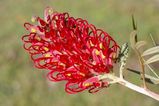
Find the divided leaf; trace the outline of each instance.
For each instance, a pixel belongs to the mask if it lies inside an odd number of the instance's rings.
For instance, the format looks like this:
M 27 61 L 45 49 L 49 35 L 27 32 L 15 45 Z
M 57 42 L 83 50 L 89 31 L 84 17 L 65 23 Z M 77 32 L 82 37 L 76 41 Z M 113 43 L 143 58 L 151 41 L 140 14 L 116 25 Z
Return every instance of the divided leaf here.
M 159 53 L 159 46 L 158 46 L 151 48 L 143 52 L 142 56 L 145 56 L 157 53 Z
M 151 81 L 151 83 L 155 84 L 159 84 L 159 79 L 149 75 L 145 74 L 145 77 Z
M 145 63 L 148 64 L 153 63 L 159 61 L 159 54 L 155 55 L 148 59 Z
M 139 49 L 143 46 L 146 45 L 146 41 L 138 41 L 135 45 L 136 48 Z
M 159 78 L 158 80 L 150 79 L 153 83 L 154 84 L 159 84 Z

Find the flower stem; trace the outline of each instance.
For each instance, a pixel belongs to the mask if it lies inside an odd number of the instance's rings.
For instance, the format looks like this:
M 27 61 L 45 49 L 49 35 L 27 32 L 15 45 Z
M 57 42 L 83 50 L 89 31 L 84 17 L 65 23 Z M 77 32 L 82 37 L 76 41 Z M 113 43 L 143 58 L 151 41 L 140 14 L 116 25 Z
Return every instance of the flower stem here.
M 148 96 L 158 101 L 159 101 L 159 94 L 153 92 L 149 90 L 138 86 L 134 84 L 123 79 L 111 74 L 106 74 L 98 77 L 100 77 L 100 79 L 109 79 L 114 80 L 111 82 L 115 82 L 124 86 L 137 92 Z M 110 82 L 110 84 L 114 84 L 112 83 Z
M 138 86 L 127 81 L 123 79 L 120 80 L 122 81 L 117 82 L 120 84 L 128 88 L 140 93 L 148 96 L 158 101 L 159 101 L 159 94 L 157 94 L 149 90 Z

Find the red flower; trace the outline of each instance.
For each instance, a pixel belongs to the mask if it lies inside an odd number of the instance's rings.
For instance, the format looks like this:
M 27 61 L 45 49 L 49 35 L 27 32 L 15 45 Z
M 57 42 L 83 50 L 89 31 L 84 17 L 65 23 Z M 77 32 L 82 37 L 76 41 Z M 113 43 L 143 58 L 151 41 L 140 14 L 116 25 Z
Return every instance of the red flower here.
M 52 12 L 52 8 L 46 8 L 44 14 L 44 20 L 39 17 L 35 17 L 31 20 L 39 22 L 36 26 L 29 23 L 25 23 L 24 26 L 30 33 L 22 37 L 24 44 L 24 48 L 30 53 L 31 57 L 34 62 L 35 66 L 40 69 L 45 69 L 49 70 L 48 77 L 51 81 L 67 81 L 65 89 L 68 93 L 74 93 L 82 91 L 88 88 L 90 92 L 97 92 L 100 88 L 108 86 L 108 82 L 105 82 L 99 79 L 97 75 L 102 74 L 109 73 L 111 68 L 113 68 L 113 57 L 115 53 L 116 55 L 119 48 L 117 44 L 109 34 L 100 29 L 96 29 L 95 25 L 90 24 L 85 20 L 78 18 L 77 19 L 70 17 L 68 13 L 64 13 Z

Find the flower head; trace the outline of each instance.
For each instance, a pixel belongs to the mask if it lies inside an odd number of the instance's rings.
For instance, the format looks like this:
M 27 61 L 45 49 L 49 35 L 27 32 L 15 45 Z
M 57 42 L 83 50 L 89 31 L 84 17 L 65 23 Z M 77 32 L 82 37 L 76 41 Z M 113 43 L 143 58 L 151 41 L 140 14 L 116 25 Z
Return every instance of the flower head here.
M 29 32 L 29 34 L 23 36 L 22 39 L 24 43 L 24 47 L 29 53 L 36 67 L 40 69 L 45 69 L 49 70 L 48 77 L 51 81 L 67 81 L 65 89 L 68 93 L 74 93 L 82 91 L 87 89 L 91 92 L 97 92 L 100 88 L 108 86 L 108 82 L 105 82 L 99 79 L 98 75 L 103 74 L 109 73 L 113 66 L 113 58 L 114 54 L 117 54 L 119 47 L 117 44 L 109 34 L 100 29 L 98 29 L 93 25 L 88 23 L 85 19 L 70 17 L 68 13 L 63 13 L 53 12 L 51 8 L 45 8 L 44 16 L 44 20 L 39 17 L 33 17 L 31 21 L 38 23 L 36 24 L 25 23 L 24 26 Z

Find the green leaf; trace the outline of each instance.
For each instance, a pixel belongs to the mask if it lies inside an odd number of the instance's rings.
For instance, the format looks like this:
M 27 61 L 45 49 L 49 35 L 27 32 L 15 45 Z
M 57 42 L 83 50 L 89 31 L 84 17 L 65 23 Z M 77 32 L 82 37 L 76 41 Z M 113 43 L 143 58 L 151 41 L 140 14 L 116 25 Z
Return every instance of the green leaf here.
M 143 52 L 142 56 L 145 56 L 157 53 L 159 53 L 159 46 L 158 46 L 151 48 Z
M 139 49 L 143 46 L 147 44 L 146 43 L 145 41 L 140 41 L 136 43 L 135 46 L 138 50 Z
M 148 64 L 153 63 L 159 61 L 159 54 L 155 55 L 148 59 L 145 63 Z

